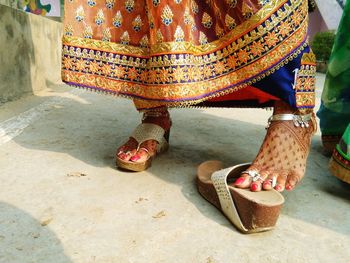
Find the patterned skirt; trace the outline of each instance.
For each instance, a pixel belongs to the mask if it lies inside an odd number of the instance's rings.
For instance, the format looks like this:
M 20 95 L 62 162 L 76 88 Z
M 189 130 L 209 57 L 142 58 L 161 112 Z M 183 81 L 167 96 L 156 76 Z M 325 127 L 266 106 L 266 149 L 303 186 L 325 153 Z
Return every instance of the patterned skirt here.
M 277 100 L 283 100 L 293 107 L 305 110 L 314 108 L 315 58 L 307 43 L 308 13 L 308 2 L 303 0 L 105 0 L 66 0 L 63 43 L 62 80 L 68 84 L 133 99 L 136 106 L 139 110 L 154 108 L 161 106 L 175 107 L 198 106 L 247 107 L 269 107 Z

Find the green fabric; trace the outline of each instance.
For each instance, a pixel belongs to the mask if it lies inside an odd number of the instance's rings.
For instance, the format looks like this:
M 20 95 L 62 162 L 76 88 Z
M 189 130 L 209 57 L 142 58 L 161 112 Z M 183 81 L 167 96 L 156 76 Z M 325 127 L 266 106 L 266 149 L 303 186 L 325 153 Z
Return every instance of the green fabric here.
M 350 161 L 350 157 L 340 149 L 339 144 L 338 146 L 337 144 L 336 149 L 343 158 L 349 161 Z
M 336 145 L 336 149 L 346 160 L 350 161 L 350 124 L 349 124 L 344 133 L 341 140 L 337 146 Z
M 350 144 L 350 124 L 349 124 L 345 132 L 342 137 L 342 140 L 346 143 L 349 148 Z
M 322 135 L 342 135 L 350 121 L 350 1 L 347 1 L 344 10 L 342 18 L 337 33 L 331 56 L 329 61 L 327 74 L 323 92 L 322 95 L 322 102 L 321 107 L 317 114 L 320 119 L 320 124 Z

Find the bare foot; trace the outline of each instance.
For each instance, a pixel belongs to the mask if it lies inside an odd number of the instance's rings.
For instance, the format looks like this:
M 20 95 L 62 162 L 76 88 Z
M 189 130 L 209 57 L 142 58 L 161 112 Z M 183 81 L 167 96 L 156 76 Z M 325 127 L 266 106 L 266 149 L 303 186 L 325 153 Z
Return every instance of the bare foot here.
M 267 133 L 257 156 L 247 171 L 255 171 L 261 176 L 254 180 L 249 174 L 243 173 L 241 177 L 237 179 L 233 185 L 239 188 L 249 188 L 253 191 L 269 190 L 273 188 L 273 183 L 276 182 L 275 189 L 281 192 L 285 189 L 291 191 L 304 176 L 305 172 L 307 158 L 309 151 L 312 136 L 316 129 L 314 115 L 309 122 L 309 127 L 295 127 L 293 120 L 272 121 L 267 131 Z M 274 109 L 274 114 L 292 114 L 296 112 L 283 102 L 276 102 Z
M 140 162 L 144 162 L 151 156 L 156 155 L 157 145 L 157 141 L 153 140 L 148 140 L 144 142 L 140 145 L 139 150 L 137 150 L 138 146 L 137 142 L 134 138 L 130 137 L 129 140 L 117 149 L 117 157 L 125 161 Z M 159 111 L 151 111 L 145 112 L 143 118 L 142 123 L 149 123 L 156 124 L 163 128 L 166 132 L 170 130 L 171 122 L 170 118 L 169 113 L 166 109 Z

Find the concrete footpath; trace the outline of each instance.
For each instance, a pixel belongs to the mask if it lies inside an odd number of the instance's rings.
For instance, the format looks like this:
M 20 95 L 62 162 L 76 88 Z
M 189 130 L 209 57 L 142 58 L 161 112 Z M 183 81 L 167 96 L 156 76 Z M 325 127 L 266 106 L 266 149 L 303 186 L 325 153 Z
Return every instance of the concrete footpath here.
M 123 262 L 197 262 L 201 263 L 240 262 L 350 262 L 350 187 L 331 176 L 327 169 L 328 158 L 321 154 L 322 149 L 319 131 L 313 140 L 306 177 L 295 191 L 284 193 L 286 201 L 276 229 L 270 232 L 247 235 L 240 234 L 219 211 L 204 200 L 197 192 L 194 180 L 198 163 L 210 159 L 220 159 L 229 165 L 253 160 L 264 137 L 266 121 L 272 112 L 259 109 L 180 109 L 172 110 L 173 125 L 170 151 L 156 159 L 152 167 L 147 172 L 131 173 L 116 170 L 114 163 L 115 149 L 127 139 L 132 130 L 139 122 L 141 117 L 134 109 L 130 101 L 69 88 L 63 85 L 55 85 L 35 95 L 0 106 L 0 263 L 46 262 L 62 263 Z M 322 75 L 317 86 L 322 87 Z

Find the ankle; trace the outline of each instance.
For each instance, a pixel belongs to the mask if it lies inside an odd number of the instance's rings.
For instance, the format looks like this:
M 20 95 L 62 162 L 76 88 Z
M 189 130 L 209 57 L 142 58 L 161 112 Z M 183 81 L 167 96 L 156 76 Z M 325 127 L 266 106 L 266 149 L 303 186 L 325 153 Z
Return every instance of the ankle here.
M 313 109 L 305 109 L 299 110 L 301 109 L 292 108 L 291 106 L 284 102 L 280 101 L 276 101 L 274 106 L 274 110 L 273 115 L 284 114 L 290 114 L 299 115 L 294 122 L 294 126 L 299 127 L 305 128 L 311 135 L 315 133 L 317 130 L 317 124 L 315 116 Z M 271 117 L 269 120 L 268 128 L 271 124 Z
M 274 115 L 279 114 L 288 114 L 296 112 L 296 109 L 291 107 L 290 105 L 282 101 L 276 101 L 274 105 L 274 109 L 273 113 Z
M 158 125 L 164 129 L 165 131 L 169 130 L 171 126 L 171 122 L 170 115 L 166 107 L 163 108 L 155 110 L 149 110 L 145 112 L 144 112 L 142 120 L 143 123 L 150 123 Z
M 310 114 L 315 115 L 313 114 L 313 110 L 312 108 L 308 109 L 300 109 L 291 107 L 290 105 L 282 101 L 276 101 L 274 105 L 274 109 L 273 113 L 274 115 L 279 114 L 288 114 L 305 115 Z

